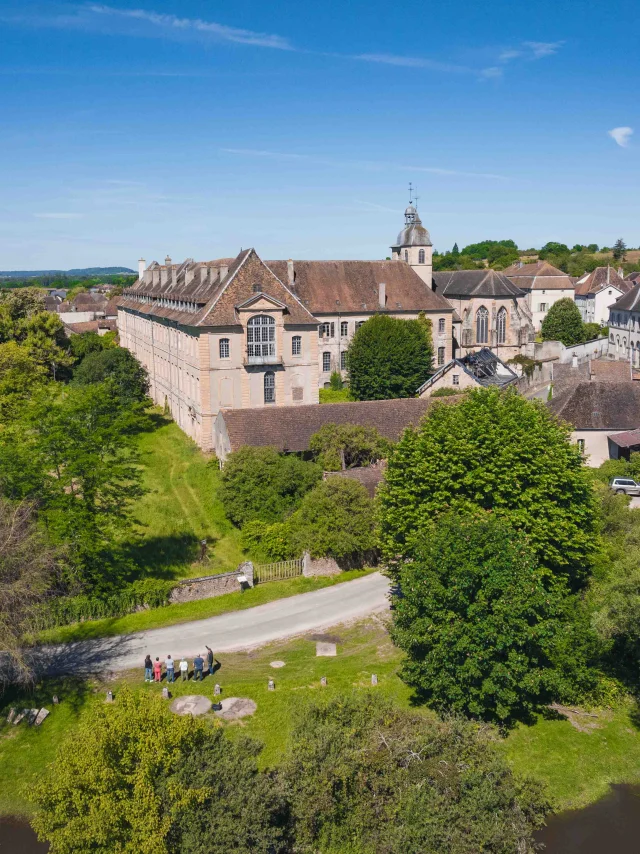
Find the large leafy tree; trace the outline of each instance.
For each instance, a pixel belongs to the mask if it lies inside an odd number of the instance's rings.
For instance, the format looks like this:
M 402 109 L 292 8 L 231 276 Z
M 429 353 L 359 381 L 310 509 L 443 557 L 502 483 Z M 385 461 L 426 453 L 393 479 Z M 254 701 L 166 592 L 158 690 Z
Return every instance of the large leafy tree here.
M 491 729 L 457 719 L 440 720 L 400 709 L 372 692 L 318 699 L 298 710 L 283 774 L 293 809 L 296 851 L 317 854 L 384 852 L 388 854 L 514 854 L 531 854 L 534 850 L 533 832 L 542 825 L 549 806 L 537 783 L 516 779 L 507 764 Z
M 0 343 L 0 423 L 10 420 L 18 416 L 36 389 L 44 384 L 46 380 L 46 369 L 34 359 L 27 349 L 14 341 Z
M 583 342 L 585 335 L 584 326 L 580 311 L 572 298 L 565 297 L 553 304 L 547 313 L 542 323 L 541 332 L 543 340 L 553 340 L 560 341 L 566 346 L 571 346 Z
M 309 449 L 317 455 L 317 461 L 325 471 L 337 471 L 354 467 L 367 466 L 381 459 L 387 455 L 390 447 L 389 441 L 382 437 L 376 428 L 352 424 L 326 424 L 310 438 Z
M 131 693 L 126 688 L 119 692 L 115 705 L 96 704 L 61 748 L 46 778 L 35 787 L 31 797 L 38 810 L 33 823 L 40 839 L 49 841 L 56 854 L 89 851 L 105 854 L 222 854 L 228 852 L 275 854 L 285 850 L 286 811 L 274 780 L 259 772 L 255 764 L 259 746 L 245 738 L 231 740 L 207 721 L 173 715 L 159 697 Z
M 49 388 L 36 395 L 23 414 L 0 433 L 0 491 L 9 498 L 38 500 L 40 514 L 54 539 L 65 544 L 82 581 L 97 590 L 112 583 L 107 560 L 117 531 L 128 525 L 132 501 L 142 494 L 135 434 L 148 424 L 142 406 L 119 406 L 107 384 L 98 383 L 91 386 L 61 389 L 54 395 Z
M 74 383 L 80 385 L 106 382 L 124 405 L 133 402 L 143 402 L 147 397 L 149 390 L 149 383 L 147 371 L 133 355 L 127 349 L 116 347 L 90 351 L 84 358 L 74 374 Z
M 491 510 L 527 535 L 541 565 L 568 576 L 573 585 L 585 580 L 597 546 L 597 510 L 592 486 L 577 447 L 570 443 L 570 426 L 558 422 L 542 403 L 529 401 L 512 391 L 484 389 L 472 391 L 456 404 L 435 404 L 418 429 L 408 429 L 391 453 L 383 484 L 379 489 L 382 548 L 388 559 L 412 557 L 421 545 L 430 522 L 449 511 Z
M 349 347 L 347 358 L 351 395 L 357 400 L 376 400 L 409 397 L 415 396 L 418 388 L 432 373 L 433 350 L 432 343 L 425 325 L 416 320 L 404 320 L 385 315 L 374 315 L 356 331 Z
M 505 723 L 520 717 L 529 717 L 541 704 L 556 700 L 574 700 L 578 690 L 592 687 L 594 682 L 587 666 L 588 636 L 567 618 L 569 599 L 565 582 L 539 566 L 526 538 L 492 513 L 462 518 L 451 514 L 440 518 L 430 531 L 417 558 L 403 567 L 401 578 L 402 595 L 394 596 L 393 641 L 408 654 L 400 674 L 434 708 Z
M 304 461 L 292 455 L 279 454 L 275 449 L 245 446 L 229 456 L 222 473 L 222 485 L 221 498 L 227 515 L 231 521 L 240 526 L 253 521 L 278 522 L 297 505 L 304 494 L 322 478 L 322 470 L 318 465 Z
M 375 547 L 375 524 L 373 503 L 365 489 L 359 482 L 339 476 L 333 476 L 320 483 L 303 497 L 299 507 L 291 517 L 288 524 L 293 551 L 297 554 L 307 550 L 315 557 L 327 556 L 346 561 L 358 561 Z

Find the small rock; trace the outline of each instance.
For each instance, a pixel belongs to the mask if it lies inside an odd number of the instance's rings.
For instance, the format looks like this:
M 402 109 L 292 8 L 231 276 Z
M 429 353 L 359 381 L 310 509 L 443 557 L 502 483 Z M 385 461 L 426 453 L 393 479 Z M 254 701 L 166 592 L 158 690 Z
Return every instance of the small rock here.
M 7 723 L 13 723 L 17 714 L 17 710 L 15 708 L 11 708 L 8 715 L 7 719 Z
M 59 704 L 59 700 L 58 695 L 53 695 L 53 703 L 54 705 L 58 705 Z
M 220 685 L 216 683 L 214 687 L 214 696 L 219 696 L 221 693 L 221 687 Z
M 16 725 L 20 723 L 24 717 L 28 714 L 29 710 L 27 709 L 23 709 L 14 717 L 13 722 L 13 724 Z
M 372 686 L 374 686 L 378 685 L 378 678 L 376 674 L 372 674 L 371 678 L 371 682 Z
M 50 713 L 46 708 L 42 708 L 38 713 L 35 720 L 35 726 L 40 726 L 46 718 Z
M 113 693 L 110 689 L 106 693 L 106 702 L 110 703 L 114 702 L 114 698 Z
M 273 679 L 269 679 L 268 684 L 268 690 L 271 691 L 275 691 L 275 683 Z
M 325 676 L 321 677 L 320 684 L 322 687 L 326 687 L 327 685 L 327 678 L 328 677 Z
M 169 699 L 171 695 L 169 690 L 167 687 L 163 687 L 162 690 L 162 698 L 165 699 Z
M 35 722 L 39 713 L 39 709 L 28 709 L 27 712 L 27 720 L 29 725 L 33 725 Z

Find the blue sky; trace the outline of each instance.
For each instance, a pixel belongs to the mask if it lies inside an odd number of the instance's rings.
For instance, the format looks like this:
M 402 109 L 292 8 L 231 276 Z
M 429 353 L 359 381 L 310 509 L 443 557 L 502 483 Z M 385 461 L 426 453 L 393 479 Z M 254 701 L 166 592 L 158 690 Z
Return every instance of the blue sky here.
M 243 247 L 254 246 L 263 258 L 382 258 L 400 229 L 409 180 L 418 188 L 420 214 L 439 250 L 488 238 L 512 237 L 523 248 L 552 240 L 610 243 L 622 235 L 630 246 L 640 246 L 639 170 L 640 135 L 638 5 L 630 0 L 514 3 L 503 0 L 440 3 L 325 0 L 321 3 L 193 0 L 64 4 L 0 1 L 0 270 L 121 264 L 134 266 L 137 258 L 207 259 L 236 254 Z

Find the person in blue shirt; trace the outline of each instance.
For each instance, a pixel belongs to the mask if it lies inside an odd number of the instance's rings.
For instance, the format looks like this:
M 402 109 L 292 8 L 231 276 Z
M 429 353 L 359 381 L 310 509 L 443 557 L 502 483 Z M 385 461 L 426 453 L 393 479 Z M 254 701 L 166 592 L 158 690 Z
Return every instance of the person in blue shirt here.
M 199 653 L 194 659 L 194 681 L 202 680 L 203 678 L 204 659 L 202 657 Z

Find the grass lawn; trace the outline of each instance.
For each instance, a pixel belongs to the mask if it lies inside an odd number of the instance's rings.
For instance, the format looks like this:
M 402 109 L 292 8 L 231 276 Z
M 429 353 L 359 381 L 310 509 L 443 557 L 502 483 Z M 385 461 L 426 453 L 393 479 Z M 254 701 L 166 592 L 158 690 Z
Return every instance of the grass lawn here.
M 68 625 L 41 632 L 37 641 L 44 643 L 63 643 L 94 638 L 120 635 L 207 618 L 231 611 L 241 610 L 302 593 L 310 592 L 360 577 L 376 570 L 354 570 L 343 572 L 338 576 L 309 578 L 299 577 L 282 581 L 264 583 L 246 591 L 227 594 L 217 597 L 163 607 L 131 614 L 121 617 L 107 618 Z
M 316 658 L 314 642 L 306 638 L 283 642 L 245 653 L 222 654 L 220 671 L 200 683 L 176 683 L 171 689 L 174 696 L 189 693 L 204 693 L 211 697 L 215 681 L 221 684 L 224 696 L 250 697 L 259 705 L 255 716 L 237 724 L 227 724 L 231 735 L 242 731 L 264 742 L 261 762 L 264 767 L 275 766 L 284 752 L 293 714 L 301 699 L 321 690 L 331 693 L 361 689 L 377 690 L 405 706 L 411 705 L 411 692 L 399 679 L 396 672 L 403 656 L 391 643 L 381 618 L 373 618 L 357 625 L 330 630 L 340 638 L 336 658 Z M 534 726 L 518 726 L 504 742 L 505 753 L 515 770 L 538 778 L 547 784 L 550 796 L 557 810 L 584 805 L 601 797 L 611 782 L 634 782 L 640 780 L 640 731 L 631 705 L 607 712 L 597 722 L 605 725 L 588 733 L 577 732 L 567 721 L 539 719 Z M 37 700 L 27 694 L 20 697 L 5 696 L 1 702 L 0 735 L 0 814 L 28 814 L 27 790 L 53 757 L 63 736 L 72 730 L 78 718 L 92 703 L 103 702 L 106 685 L 68 681 L 44 684 L 36 688 Z M 46 705 L 52 713 L 40 729 L 5 724 L 8 708 L 13 707 Z M 110 685 L 116 694 L 123 683 L 134 685 L 141 691 L 160 692 L 160 685 L 143 685 L 141 672 L 131 672 Z M 269 666 L 272 660 L 286 661 L 286 667 L 276 670 Z M 60 694 L 60 706 L 50 705 L 53 692 Z M 378 688 L 370 689 L 372 672 L 378 675 Z M 267 691 L 268 678 L 275 678 L 276 691 Z M 327 676 L 328 687 L 320 688 L 320 676 Z
M 220 473 L 215 459 L 207 456 L 176 425 L 159 414 L 156 409 L 153 415 L 157 425 L 153 430 L 140 435 L 138 441 L 142 456 L 144 487 L 149 491 L 134 505 L 135 531 L 142 537 L 139 543 L 134 537 L 126 544 L 144 576 L 174 579 L 233 570 L 244 558 L 239 541 L 239 533 L 225 517 L 223 506 L 219 499 Z M 203 563 L 198 562 L 199 540 L 208 539 L 208 559 Z

